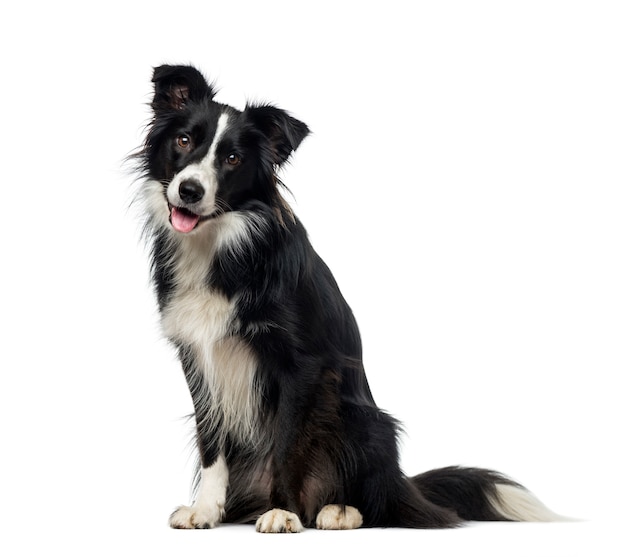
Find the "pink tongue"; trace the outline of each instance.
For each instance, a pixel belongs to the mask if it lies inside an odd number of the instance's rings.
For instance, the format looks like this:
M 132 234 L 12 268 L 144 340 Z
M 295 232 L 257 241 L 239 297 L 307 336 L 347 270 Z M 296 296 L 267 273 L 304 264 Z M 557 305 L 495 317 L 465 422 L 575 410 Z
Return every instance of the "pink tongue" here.
M 188 233 L 193 230 L 199 221 L 200 217 L 184 209 L 180 209 L 172 206 L 171 213 L 171 223 L 173 228 L 177 231 L 183 233 Z

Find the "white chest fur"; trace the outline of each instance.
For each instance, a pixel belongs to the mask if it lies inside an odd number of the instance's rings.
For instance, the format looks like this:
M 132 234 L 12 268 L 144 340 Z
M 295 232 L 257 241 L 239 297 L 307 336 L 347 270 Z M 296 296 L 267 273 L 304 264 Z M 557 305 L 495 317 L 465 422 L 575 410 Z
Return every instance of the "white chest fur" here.
M 258 399 L 255 381 L 257 361 L 253 351 L 232 331 L 236 302 L 207 286 L 208 271 L 218 243 L 212 235 L 181 238 L 178 245 L 174 275 L 176 287 L 162 314 L 162 327 L 167 337 L 174 342 L 189 347 L 193 355 L 198 377 L 194 379 L 202 383 L 194 385 L 197 399 L 206 420 L 220 425 L 221 432 L 233 435 L 243 442 L 250 442 L 256 437 L 255 430 L 258 419 Z

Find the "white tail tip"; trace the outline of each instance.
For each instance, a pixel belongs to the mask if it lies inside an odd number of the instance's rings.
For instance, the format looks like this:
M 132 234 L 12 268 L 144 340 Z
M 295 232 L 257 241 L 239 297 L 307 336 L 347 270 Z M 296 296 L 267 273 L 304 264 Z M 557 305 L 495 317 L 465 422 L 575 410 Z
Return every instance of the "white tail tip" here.
M 548 508 L 530 492 L 518 486 L 506 484 L 496 484 L 496 495 L 489 497 L 489 501 L 494 508 L 505 518 L 512 521 L 529 522 L 545 522 L 570 521 L 573 520 L 562 516 L 555 513 Z

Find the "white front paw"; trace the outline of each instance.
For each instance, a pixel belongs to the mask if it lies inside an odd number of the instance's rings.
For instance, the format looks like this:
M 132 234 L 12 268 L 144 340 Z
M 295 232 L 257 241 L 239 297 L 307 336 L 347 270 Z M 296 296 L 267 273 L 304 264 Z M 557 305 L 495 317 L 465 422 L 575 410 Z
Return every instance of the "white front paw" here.
M 256 523 L 256 528 L 257 532 L 268 533 L 295 533 L 303 531 L 304 529 L 300 520 L 296 514 L 291 512 L 280 509 L 273 509 L 260 516 Z
M 201 529 L 214 528 L 220 523 L 223 515 L 223 506 L 215 505 L 210 507 L 206 506 L 181 506 L 176 509 L 170 517 L 169 522 L 170 527 L 177 529 Z

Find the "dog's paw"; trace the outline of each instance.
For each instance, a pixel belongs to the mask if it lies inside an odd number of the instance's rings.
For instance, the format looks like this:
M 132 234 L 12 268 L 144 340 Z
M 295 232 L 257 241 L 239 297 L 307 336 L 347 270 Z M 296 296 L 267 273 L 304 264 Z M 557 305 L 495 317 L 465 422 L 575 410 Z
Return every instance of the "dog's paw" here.
M 264 533 L 296 533 L 305 530 L 298 516 L 291 512 L 280 509 L 273 509 L 260 516 L 256 523 L 256 531 Z
M 316 529 L 333 530 L 346 530 L 359 528 L 363 522 L 363 518 L 360 512 L 355 507 L 333 504 L 324 506 L 317 515 L 316 524 Z
M 176 529 L 206 529 L 216 527 L 221 521 L 223 514 L 223 508 L 217 505 L 213 507 L 179 506 L 172 514 L 169 519 L 169 526 Z

